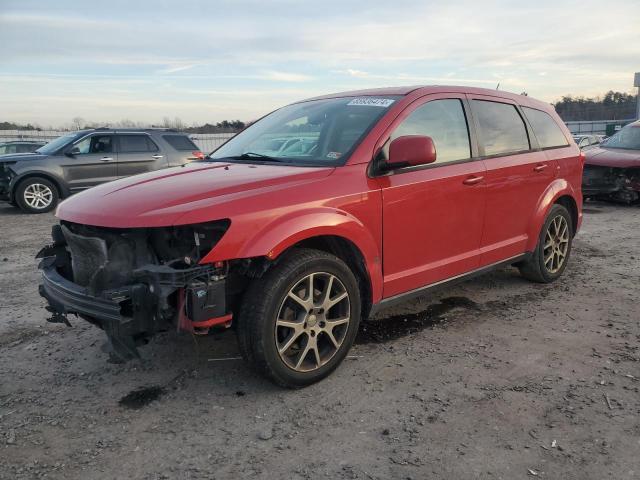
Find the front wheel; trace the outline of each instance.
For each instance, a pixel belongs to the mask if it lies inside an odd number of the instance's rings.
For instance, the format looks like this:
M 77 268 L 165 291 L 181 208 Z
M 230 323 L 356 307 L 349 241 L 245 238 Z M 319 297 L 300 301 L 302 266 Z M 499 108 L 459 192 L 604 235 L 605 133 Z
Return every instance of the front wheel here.
M 529 280 L 541 283 L 548 283 L 552 282 L 561 276 L 567 265 L 571 250 L 573 237 L 572 217 L 563 205 L 556 204 L 550 209 L 540 234 L 537 245 L 531 257 L 518 266 L 522 275 Z
M 308 249 L 294 249 L 283 258 L 262 277 L 254 280 L 245 294 L 238 320 L 238 340 L 242 355 L 253 367 L 280 385 L 293 388 L 309 385 L 328 376 L 345 358 L 356 336 L 361 313 L 361 302 L 357 280 L 347 265 L 340 259 L 325 252 Z
M 43 213 L 51 211 L 57 204 L 59 197 L 59 193 L 56 187 L 52 182 L 45 178 L 39 177 L 29 177 L 17 185 L 15 192 L 15 200 L 18 206 L 24 211 L 30 213 Z

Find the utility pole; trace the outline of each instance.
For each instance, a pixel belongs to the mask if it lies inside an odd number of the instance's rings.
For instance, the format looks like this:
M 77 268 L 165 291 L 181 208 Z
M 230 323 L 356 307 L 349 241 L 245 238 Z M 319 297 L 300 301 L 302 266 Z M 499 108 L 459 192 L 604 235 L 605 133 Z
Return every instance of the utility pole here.
M 636 72 L 635 74 L 634 81 L 634 87 L 638 88 L 637 100 L 636 113 L 636 120 L 640 120 L 640 72 Z

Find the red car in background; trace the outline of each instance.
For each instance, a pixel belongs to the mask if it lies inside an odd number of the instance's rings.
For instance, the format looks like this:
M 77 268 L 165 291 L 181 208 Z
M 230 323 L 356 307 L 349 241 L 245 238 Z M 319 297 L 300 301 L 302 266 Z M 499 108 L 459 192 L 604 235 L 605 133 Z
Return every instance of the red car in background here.
M 76 314 L 106 331 L 115 355 L 124 360 L 138 355 L 137 348 L 158 332 L 175 327 L 201 334 L 217 326 L 235 328 L 241 353 L 252 366 L 282 386 L 299 387 L 318 381 L 333 371 L 345 357 L 357 334 L 359 322 L 385 307 L 442 286 L 505 265 L 515 265 L 528 280 L 547 283 L 556 280 L 567 266 L 572 240 L 581 223 L 583 156 L 551 105 L 527 97 L 493 90 L 441 86 L 392 88 L 335 94 L 291 104 L 263 117 L 201 161 L 103 184 L 64 201 L 56 211 L 61 223 L 53 228 L 53 243 L 39 253 L 44 278 L 40 290 L 54 321 L 66 323 L 68 314 Z M 295 140 L 291 149 L 273 149 L 281 139 Z
M 584 169 L 582 190 L 585 197 L 616 201 L 627 203 L 634 203 L 640 201 L 640 120 L 624 127 L 618 132 L 604 141 L 600 145 L 585 152 L 586 156 Z

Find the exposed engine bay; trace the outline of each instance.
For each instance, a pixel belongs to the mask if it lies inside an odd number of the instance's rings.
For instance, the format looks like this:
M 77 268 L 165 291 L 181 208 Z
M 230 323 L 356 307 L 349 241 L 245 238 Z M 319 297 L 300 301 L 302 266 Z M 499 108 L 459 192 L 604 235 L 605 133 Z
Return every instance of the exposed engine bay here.
M 232 317 L 230 305 L 234 303 L 234 291 L 241 291 L 252 260 L 199 264 L 200 260 L 214 247 L 230 226 L 229 219 L 204 224 L 170 227 L 121 229 L 97 227 L 64 222 L 53 227 L 53 243 L 40 251 L 37 257 L 42 259 L 39 267 L 43 272 L 43 281 L 39 293 L 49 301 L 48 309 L 52 314 L 50 321 L 69 323 L 67 314 L 74 314 L 102 328 L 108 336 L 114 359 L 122 361 L 138 357 L 136 346 L 147 342 L 150 337 L 171 327 L 204 333 L 214 326 L 230 326 Z M 228 289 L 230 270 L 233 270 L 236 288 Z
M 584 166 L 582 190 L 585 197 L 620 202 L 629 204 L 638 202 L 640 199 L 640 167 L 626 168 L 619 168 L 615 167 L 591 165 L 588 164 Z

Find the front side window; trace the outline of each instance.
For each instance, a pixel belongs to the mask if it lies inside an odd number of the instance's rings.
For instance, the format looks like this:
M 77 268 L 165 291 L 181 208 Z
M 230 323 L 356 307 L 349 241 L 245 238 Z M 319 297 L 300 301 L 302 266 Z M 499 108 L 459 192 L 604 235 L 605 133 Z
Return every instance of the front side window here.
M 392 134 L 390 140 L 407 135 L 418 135 L 432 137 L 436 150 L 436 163 L 444 163 L 472 158 L 471 154 L 469 134 L 467 123 L 461 100 L 457 99 L 444 99 L 440 100 L 434 100 L 417 107 L 395 130 Z M 385 146 L 385 152 L 388 156 L 389 141 Z
M 134 134 L 130 135 L 120 135 L 119 138 L 120 153 L 136 153 L 153 152 L 158 151 L 157 145 L 146 135 L 137 135 Z
M 76 154 L 91 154 L 110 153 L 113 151 L 112 144 L 112 136 L 108 135 L 94 135 L 86 138 L 74 145 L 74 150 L 78 149 Z
M 629 149 L 640 150 L 640 126 L 636 124 L 628 125 L 624 127 L 619 131 L 601 144 L 603 147 L 610 148 Z
M 561 129 L 549 114 L 545 112 L 531 108 L 523 107 L 523 111 L 529 122 L 538 141 L 541 148 L 550 148 L 567 146 L 568 143 Z M 592 143 L 593 137 L 585 137 L 586 140 L 582 146 L 586 146 Z
M 36 152 L 46 155 L 49 155 L 53 154 L 61 148 L 70 144 L 76 139 L 85 134 L 81 132 L 82 133 L 74 133 L 61 136 L 55 139 L 43 146 L 37 149 Z
M 212 160 L 283 162 L 295 165 L 329 166 L 343 164 L 351 153 L 368 132 L 382 117 L 399 96 L 372 97 L 371 96 L 324 99 L 304 102 L 284 107 L 270 114 L 252 125 L 228 141 L 208 157 Z
M 479 126 L 480 141 L 484 146 L 485 156 L 510 154 L 530 150 L 530 145 L 525 125 L 515 106 L 510 104 L 481 100 L 473 100 L 472 104 Z

